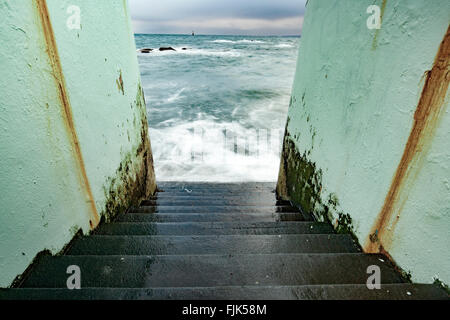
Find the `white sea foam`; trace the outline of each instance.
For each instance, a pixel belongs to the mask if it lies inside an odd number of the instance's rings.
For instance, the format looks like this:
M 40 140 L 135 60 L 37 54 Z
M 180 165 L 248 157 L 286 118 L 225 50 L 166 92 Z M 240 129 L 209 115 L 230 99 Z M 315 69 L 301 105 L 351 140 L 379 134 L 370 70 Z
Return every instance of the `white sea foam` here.
M 281 133 L 279 129 L 270 130 L 264 129 L 248 129 L 237 123 L 219 123 L 215 120 L 200 117 L 204 119 L 174 125 L 161 129 L 150 129 L 149 133 L 153 144 L 159 146 L 153 150 L 155 170 L 157 178 L 163 176 L 164 180 L 203 181 L 216 181 L 219 177 L 222 182 L 254 181 L 276 181 L 280 157 Z
M 222 39 L 217 39 L 219 40 L 210 41 L 213 43 L 236 43 L 235 41 Z
M 235 40 L 236 41 L 223 39 L 217 39 L 219 40 L 210 41 L 213 43 L 226 43 L 237 44 L 241 43 L 252 44 L 261 44 L 265 43 L 264 41 L 256 40 L 247 40 L 249 39 Z
M 277 48 L 290 48 L 294 47 L 294 45 L 286 43 L 282 43 L 274 46 Z
M 188 49 L 181 52 L 190 55 L 203 55 L 210 56 L 229 57 L 239 57 L 241 54 L 238 52 L 233 50 L 227 51 L 212 50 L 204 49 Z
M 242 40 L 238 40 L 237 43 L 242 43 L 257 44 L 261 44 L 265 43 L 264 41 L 256 40 L 249 40 L 246 39 Z
M 174 94 L 170 96 L 166 101 L 170 103 L 178 100 L 183 97 L 181 95 L 186 89 L 187 88 L 183 88 L 181 89 Z

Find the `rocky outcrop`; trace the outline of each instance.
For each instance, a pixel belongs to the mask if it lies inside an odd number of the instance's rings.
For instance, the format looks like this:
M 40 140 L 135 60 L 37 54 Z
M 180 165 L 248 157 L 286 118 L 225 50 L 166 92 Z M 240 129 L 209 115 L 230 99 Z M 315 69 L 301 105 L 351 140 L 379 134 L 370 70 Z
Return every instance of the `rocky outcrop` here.
M 170 47 L 163 47 L 159 48 L 159 51 L 176 51 L 174 48 Z

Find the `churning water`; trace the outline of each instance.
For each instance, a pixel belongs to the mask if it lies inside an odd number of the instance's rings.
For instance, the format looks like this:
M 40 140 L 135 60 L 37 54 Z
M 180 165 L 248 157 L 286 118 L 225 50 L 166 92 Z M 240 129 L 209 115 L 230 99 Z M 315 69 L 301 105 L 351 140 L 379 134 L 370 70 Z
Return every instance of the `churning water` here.
M 137 34 L 135 38 L 137 49 L 148 48 L 173 47 L 176 51 L 154 51 L 150 53 L 138 53 L 142 82 L 148 108 L 149 132 L 152 144 L 156 176 L 159 181 L 204 181 L 229 182 L 252 181 L 275 181 L 278 173 L 282 137 L 285 125 L 300 38 L 293 37 L 206 36 L 144 35 Z

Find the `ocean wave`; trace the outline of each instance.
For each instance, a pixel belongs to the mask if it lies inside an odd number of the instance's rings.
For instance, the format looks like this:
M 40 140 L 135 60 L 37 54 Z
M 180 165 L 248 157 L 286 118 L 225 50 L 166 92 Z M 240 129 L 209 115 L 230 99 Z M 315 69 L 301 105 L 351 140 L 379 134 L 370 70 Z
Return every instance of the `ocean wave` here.
M 177 51 L 161 51 L 155 50 L 150 53 L 142 53 L 137 49 L 138 56 L 147 57 L 157 56 L 178 55 L 202 55 L 206 56 L 229 57 L 239 57 L 241 54 L 238 52 L 233 50 L 231 51 L 223 51 L 204 49 L 188 48 L 185 50 L 182 49 L 186 47 L 178 47 L 173 49 Z
M 258 44 L 262 44 L 266 43 L 266 42 L 258 40 L 249 40 L 243 39 L 245 40 L 238 40 L 237 43 L 243 43 Z
M 281 44 L 276 45 L 273 47 L 280 48 L 290 48 L 294 47 L 294 45 L 285 43 L 281 43 Z
M 235 41 L 229 40 L 220 39 L 211 41 L 213 43 L 236 43 Z
M 239 97 L 243 97 L 250 98 L 253 100 L 272 99 L 281 95 L 280 94 L 277 90 L 269 89 L 240 89 L 242 90 L 238 90 L 237 95 Z
M 200 117 L 204 119 L 181 123 L 164 128 L 155 129 L 149 128 L 149 134 L 152 142 L 155 172 L 158 179 L 168 181 L 218 181 L 227 182 L 250 181 L 276 181 L 277 177 L 280 158 L 281 140 L 281 133 L 279 129 L 271 130 L 263 129 L 259 130 L 247 128 L 236 122 L 228 123 L 220 123 L 213 119 Z
M 181 97 L 182 99 L 181 95 L 186 89 L 187 88 L 183 88 L 179 90 L 174 94 L 172 95 L 167 99 L 168 104 L 169 103 L 171 103 L 176 101 L 180 99 Z
M 295 39 L 283 38 L 230 37 L 224 36 L 204 37 L 138 36 L 136 48 L 155 48 L 154 52 L 146 54 L 138 53 L 143 86 L 146 96 L 149 125 L 157 180 L 227 182 L 262 181 L 276 181 L 279 168 L 281 146 L 297 56 Z M 177 51 L 158 51 L 159 46 L 174 47 Z M 295 44 L 291 49 L 274 48 L 280 44 Z M 265 41 L 265 44 L 253 44 L 252 39 Z
M 219 39 L 218 40 L 210 41 L 213 43 L 228 43 L 237 44 L 241 43 L 254 44 L 262 44 L 266 43 L 266 42 L 259 40 L 250 40 L 246 39 L 233 41 L 234 40 Z

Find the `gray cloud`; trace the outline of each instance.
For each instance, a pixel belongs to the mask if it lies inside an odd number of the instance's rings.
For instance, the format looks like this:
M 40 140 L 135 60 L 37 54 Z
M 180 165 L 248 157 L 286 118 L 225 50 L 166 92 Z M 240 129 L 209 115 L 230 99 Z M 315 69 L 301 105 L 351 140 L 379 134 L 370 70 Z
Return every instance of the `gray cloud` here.
M 257 35 L 272 34 L 300 34 L 305 8 L 305 0 L 163 0 L 129 0 L 135 33 L 189 33 L 193 28 L 197 33 L 208 34 L 253 34 Z

